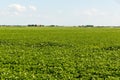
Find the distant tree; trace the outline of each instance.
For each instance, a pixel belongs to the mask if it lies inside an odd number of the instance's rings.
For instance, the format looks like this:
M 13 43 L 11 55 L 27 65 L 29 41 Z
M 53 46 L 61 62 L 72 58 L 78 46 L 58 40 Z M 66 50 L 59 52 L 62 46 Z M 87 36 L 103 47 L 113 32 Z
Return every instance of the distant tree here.
M 37 27 L 44 27 L 44 25 L 37 25 Z
M 56 27 L 56 25 L 49 25 L 49 27 Z
M 87 25 L 84 27 L 94 27 L 94 25 Z
M 79 25 L 78 27 L 84 27 L 80 25 Z
M 37 27 L 37 24 L 28 24 L 28 27 Z

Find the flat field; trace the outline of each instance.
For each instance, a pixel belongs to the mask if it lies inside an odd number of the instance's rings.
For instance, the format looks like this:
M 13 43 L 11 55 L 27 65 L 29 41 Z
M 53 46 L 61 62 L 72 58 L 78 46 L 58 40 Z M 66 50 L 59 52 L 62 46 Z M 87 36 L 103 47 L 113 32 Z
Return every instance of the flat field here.
M 2 28 L 4 27 L 0 28 L 0 79 L 3 80 L 119 80 L 120 78 L 120 28 L 59 28 L 40 28 L 30 27 L 32 28 L 25 27 L 19 28 L 15 27 L 7 28 L 9 27 Z

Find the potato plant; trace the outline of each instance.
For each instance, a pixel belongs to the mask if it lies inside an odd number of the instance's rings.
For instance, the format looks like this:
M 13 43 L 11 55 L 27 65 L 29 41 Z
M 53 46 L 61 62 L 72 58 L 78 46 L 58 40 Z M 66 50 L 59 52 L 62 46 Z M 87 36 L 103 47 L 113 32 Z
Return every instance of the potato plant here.
M 119 80 L 120 78 L 120 29 L 118 28 L 65 28 L 47 28 L 49 27 L 43 28 L 35 28 L 29 27 L 31 28 L 24 27 L 20 28 L 16 27 L 12 27 L 12 28 L 7 27 L 3 28 L 4 27 L 0 28 L 0 79 L 3 80 Z

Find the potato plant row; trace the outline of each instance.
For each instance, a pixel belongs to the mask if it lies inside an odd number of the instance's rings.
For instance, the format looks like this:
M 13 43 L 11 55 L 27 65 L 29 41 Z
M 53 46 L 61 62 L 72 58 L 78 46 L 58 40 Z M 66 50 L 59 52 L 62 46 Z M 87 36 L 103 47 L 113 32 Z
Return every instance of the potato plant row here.
M 23 27 L 22 28 L 16 27 L 4 27 L 0 28 L 0 79 L 3 80 L 119 80 L 120 78 L 120 29 L 118 28 L 69 28 L 71 27 L 65 28 L 55 28 L 57 27 L 49 28 L 38 28 L 40 27 L 35 28 L 29 27 L 31 28 Z

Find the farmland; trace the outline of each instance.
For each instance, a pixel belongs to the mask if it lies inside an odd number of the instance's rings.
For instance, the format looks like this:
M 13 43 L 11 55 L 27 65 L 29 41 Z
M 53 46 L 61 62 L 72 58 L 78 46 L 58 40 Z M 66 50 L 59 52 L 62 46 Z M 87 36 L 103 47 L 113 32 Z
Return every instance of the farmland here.
M 14 27 L 10 28 L 6 27 L 5 27 L 0 28 L 0 79 L 3 80 L 10 80 L 8 79 L 17 80 L 42 80 L 80 80 L 78 79 L 85 80 L 105 80 L 103 79 L 110 80 L 119 80 L 120 78 L 120 29 L 118 28 L 59 28 L 41 28 L 29 27 L 31 28 L 25 27 L 20 28 Z

